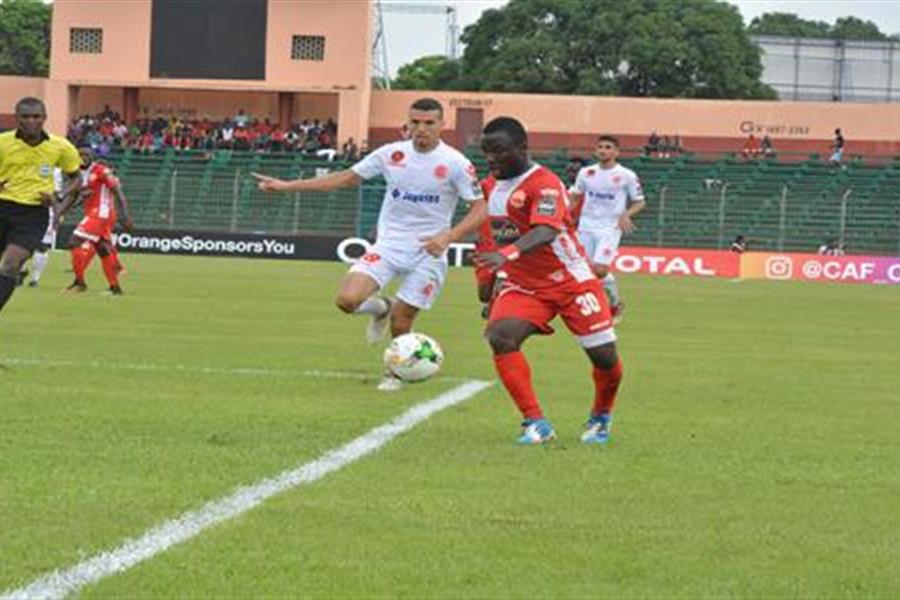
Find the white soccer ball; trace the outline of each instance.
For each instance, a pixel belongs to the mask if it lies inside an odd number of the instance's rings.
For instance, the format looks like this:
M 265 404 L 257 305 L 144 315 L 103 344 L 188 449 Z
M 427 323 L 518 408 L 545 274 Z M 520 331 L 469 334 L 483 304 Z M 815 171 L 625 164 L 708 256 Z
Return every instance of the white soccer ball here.
M 441 347 L 433 338 L 421 333 L 407 333 L 394 338 L 384 353 L 384 362 L 387 369 L 394 375 L 405 382 L 418 382 L 426 380 L 435 375 L 440 369 L 444 356 Z

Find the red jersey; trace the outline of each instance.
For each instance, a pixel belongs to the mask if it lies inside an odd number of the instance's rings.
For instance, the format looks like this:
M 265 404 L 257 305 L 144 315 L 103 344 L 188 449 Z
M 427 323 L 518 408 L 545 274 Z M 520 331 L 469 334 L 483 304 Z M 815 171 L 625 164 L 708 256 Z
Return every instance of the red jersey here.
M 85 216 L 103 219 L 116 219 L 116 214 L 114 196 L 114 190 L 119 187 L 119 182 L 113 173 L 111 167 L 98 163 L 92 163 L 84 174 L 83 184 L 89 193 L 84 202 Z
M 492 176 L 484 180 L 492 238 L 499 247 L 513 243 L 533 228 L 540 225 L 547 225 L 557 230 L 557 236 L 548 244 L 524 253 L 516 260 L 506 262 L 502 268 L 510 282 L 527 289 L 538 290 L 575 282 L 583 282 L 595 278 L 587 257 L 575 234 L 574 226 L 568 211 L 565 186 L 553 172 L 542 166 L 535 164 L 527 171 L 518 177 L 507 180 L 495 180 Z

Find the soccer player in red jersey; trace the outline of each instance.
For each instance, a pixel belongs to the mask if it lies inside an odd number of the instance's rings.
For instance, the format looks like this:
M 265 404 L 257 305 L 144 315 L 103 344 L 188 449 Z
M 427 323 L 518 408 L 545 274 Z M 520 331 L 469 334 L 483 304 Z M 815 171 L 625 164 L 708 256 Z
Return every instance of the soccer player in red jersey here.
M 86 292 L 85 273 L 94 255 L 99 255 L 105 276 L 109 285 L 108 293 L 118 297 L 123 293 L 118 280 L 122 267 L 112 240 L 112 232 L 120 212 L 122 216 L 124 229 L 129 232 L 134 225 L 129 214 L 127 202 L 117 178 L 110 167 L 98 161 L 94 161 L 92 153 L 88 148 L 81 148 L 83 186 L 81 196 L 84 206 L 84 217 L 73 232 L 71 256 L 75 280 L 65 291 L 74 292 Z
M 520 347 L 533 334 L 551 334 L 550 321 L 558 315 L 583 347 L 593 366 L 594 399 L 588 422 L 581 438 L 584 443 L 604 444 L 609 438 L 613 409 L 623 370 L 616 348 L 612 318 L 605 294 L 576 235 L 567 207 L 565 186 L 554 173 L 529 160 L 527 134 L 520 122 L 510 117 L 497 117 L 483 130 L 482 147 L 491 175 L 486 181 L 489 220 L 497 249 L 484 251 L 475 255 L 476 266 L 505 273 L 506 277 L 491 305 L 486 335 L 494 354 L 495 367 L 503 384 L 517 405 L 524 419 L 522 433 L 517 442 L 523 444 L 543 444 L 555 438 L 555 432 L 544 415 L 533 388 L 530 367 Z

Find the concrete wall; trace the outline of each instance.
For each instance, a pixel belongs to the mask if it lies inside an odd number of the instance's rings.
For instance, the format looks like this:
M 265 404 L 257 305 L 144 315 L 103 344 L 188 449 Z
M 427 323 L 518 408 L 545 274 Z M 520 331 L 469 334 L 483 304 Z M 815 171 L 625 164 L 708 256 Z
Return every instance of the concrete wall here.
M 751 132 L 760 137 L 768 133 L 779 150 L 826 152 L 836 127 L 842 128 L 850 152 L 881 153 L 900 153 L 900 104 L 875 104 L 732 101 L 541 95 L 485 93 L 373 91 L 370 112 L 370 137 L 375 140 L 396 135 L 410 104 L 420 96 L 433 96 L 445 105 L 447 129 L 455 129 L 456 108 L 482 108 L 485 123 L 499 115 L 515 116 L 524 122 L 536 147 L 592 147 L 597 134 L 603 132 L 618 134 L 625 145 L 642 145 L 653 128 L 661 135 L 679 134 L 688 149 L 715 151 L 737 151 Z

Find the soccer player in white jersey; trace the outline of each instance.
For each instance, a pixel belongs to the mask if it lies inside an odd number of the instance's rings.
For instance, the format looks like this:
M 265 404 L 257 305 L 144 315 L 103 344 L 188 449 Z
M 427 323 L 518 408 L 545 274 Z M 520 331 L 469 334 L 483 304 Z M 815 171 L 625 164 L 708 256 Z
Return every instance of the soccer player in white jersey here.
M 633 218 L 647 206 L 637 173 L 617 163 L 619 148 L 618 139 L 610 135 L 600 135 L 596 149 L 597 164 L 584 167 L 580 170 L 570 191 L 573 213 L 578 219 L 577 235 L 591 261 L 594 272 L 602 281 L 616 323 L 621 320 L 624 307 L 614 275 L 609 270 L 616 255 L 622 234 L 631 234 L 635 229 Z
M 440 140 L 443 123 L 443 108 L 437 100 L 423 97 L 412 104 L 408 112 L 409 139 L 381 146 L 348 169 L 307 180 L 284 181 L 256 173 L 260 190 L 289 192 L 304 191 L 325 191 L 358 185 L 362 180 L 382 175 L 387 185 L 378 223 L 376 241 L 373 247 L 351 267 L 342 284 L 335 301 L 338 308 L 345 313 L 370 315 L 372 320 L 367 332 L 368 342 L 375 344 L 382 338 L 390 321 L 392 337 L 409 332 L 419 311 L 430 309 L 444 284 L 447 270 L 446 252 L 450 244 L 475 232 L 486 218 L 487 211 L 474 166 L 460 152 Z M 455 208 L 460 197 L 471 204 L 468 213 L 455 227 L 451 223 Z M 393 300 L 376 294 L 398 276 L 403 280 Z M 385 392 L 401 388 L 401 381 L 386 374 L 377 388 Z

